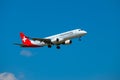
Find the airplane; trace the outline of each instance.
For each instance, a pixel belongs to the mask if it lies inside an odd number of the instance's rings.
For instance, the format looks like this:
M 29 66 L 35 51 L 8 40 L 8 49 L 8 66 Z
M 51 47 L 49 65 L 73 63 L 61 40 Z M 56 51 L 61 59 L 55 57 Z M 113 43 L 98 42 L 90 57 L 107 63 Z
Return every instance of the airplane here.
M 63 45 L 67 45 L 72 43 L 72 40 L 70 39 L 76 38 L 80 38 L 88 33 L 87 32 L 87 31 L 79 29 L 75 29 L 73 30 L 72 30 L 58 34 L 51 36 L 43 38 L 32 38 L 25 35 L 24 34 L 23 32 L 20 32 L 20 36 L 22 41 L 22 44 L 14 43 L 15 45 L 19 45 L 21 47 L 39 47 L 48 46 L 48 48 L 50 48 L 54 45 L 56 45 L 56 48 L 59 49 L 60 49 L 60 45 L 63 44 Z

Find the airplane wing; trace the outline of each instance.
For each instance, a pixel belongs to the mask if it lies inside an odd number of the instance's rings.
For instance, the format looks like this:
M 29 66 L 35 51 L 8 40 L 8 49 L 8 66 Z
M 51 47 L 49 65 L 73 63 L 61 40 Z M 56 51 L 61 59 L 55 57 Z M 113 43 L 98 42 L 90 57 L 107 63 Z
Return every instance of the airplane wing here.
M 37 40 L 42 42 L 42 41 L 46 43 L 47 44 L 52 44 L 51 39 L 47 39 L 39 38 L 30 38 L 33 40 Z

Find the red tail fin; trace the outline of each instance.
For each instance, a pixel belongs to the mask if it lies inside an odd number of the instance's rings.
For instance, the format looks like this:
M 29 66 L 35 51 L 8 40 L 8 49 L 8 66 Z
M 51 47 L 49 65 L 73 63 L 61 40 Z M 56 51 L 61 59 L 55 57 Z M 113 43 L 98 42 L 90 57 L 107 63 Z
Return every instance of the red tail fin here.
M 23 34 L 21 31 L 20 36 L 22 40 L 22 42 L 23 44 L 28 46 L 31 45 L 31 42 L 28 37 L 25 36 L 24 33 Z

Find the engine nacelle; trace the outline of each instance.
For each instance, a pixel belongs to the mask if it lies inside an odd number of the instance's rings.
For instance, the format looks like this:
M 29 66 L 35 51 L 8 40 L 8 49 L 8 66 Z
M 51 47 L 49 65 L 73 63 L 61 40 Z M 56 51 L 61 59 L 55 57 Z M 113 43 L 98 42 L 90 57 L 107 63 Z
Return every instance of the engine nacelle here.
M 66 45 L 71 44 L 73 42 L 71 40 L 67 40 L 63 43 Z

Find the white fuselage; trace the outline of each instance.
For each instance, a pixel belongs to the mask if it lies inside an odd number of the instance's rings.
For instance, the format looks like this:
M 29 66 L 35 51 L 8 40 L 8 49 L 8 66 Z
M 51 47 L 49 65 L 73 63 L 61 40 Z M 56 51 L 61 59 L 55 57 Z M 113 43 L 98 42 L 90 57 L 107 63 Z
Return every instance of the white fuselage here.
M 85 35 L 87 32 L 83 30 L 79 29 L 74 29 L 76 30 L 73 30 L 62 33 L 55 35 L 47 37 L 44 38 L 46 39 L 50 39 L 52 43 L 56 45 L 59 44 L 60 44 L 66 41 L 67 40 L 71 40 L 73 38 L 77 38 Z M 44 42 L 36 40 L 31 40 L 31 43 L 35 45 L 42 46 L 44 46 L 49 45 Z M 58 38 L 59 41 L 57 41 Z

